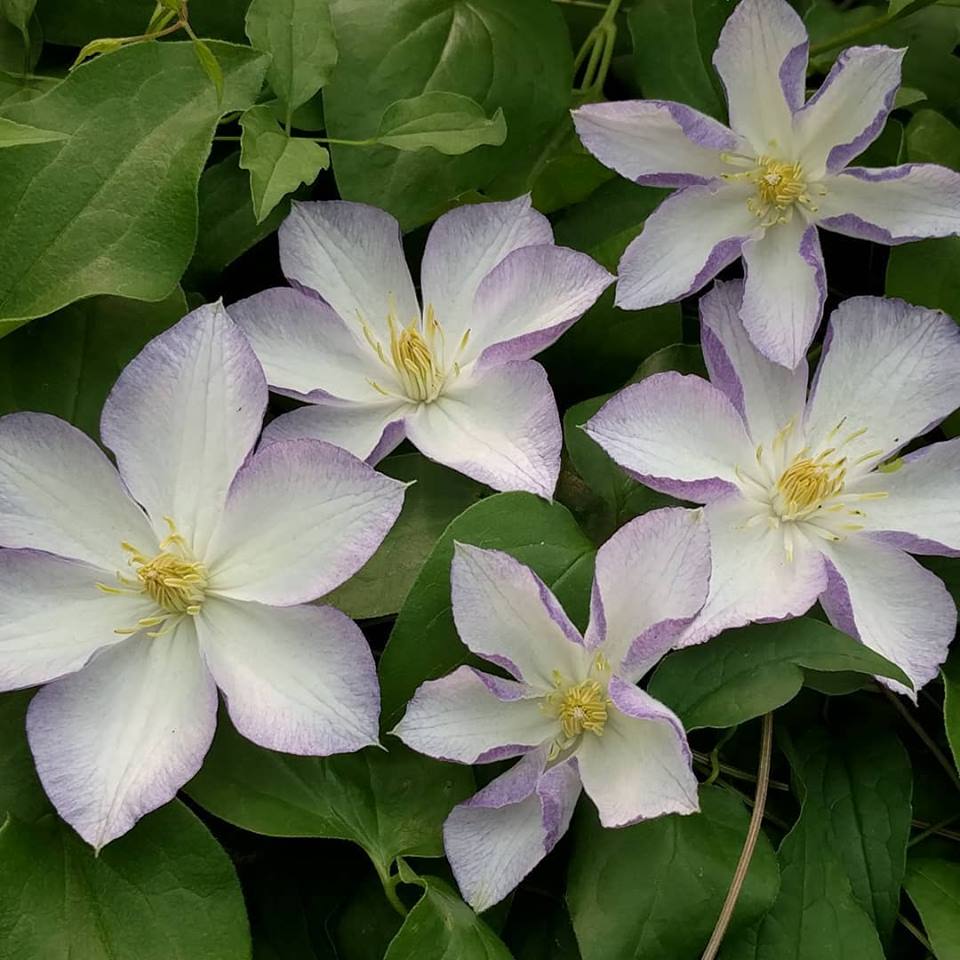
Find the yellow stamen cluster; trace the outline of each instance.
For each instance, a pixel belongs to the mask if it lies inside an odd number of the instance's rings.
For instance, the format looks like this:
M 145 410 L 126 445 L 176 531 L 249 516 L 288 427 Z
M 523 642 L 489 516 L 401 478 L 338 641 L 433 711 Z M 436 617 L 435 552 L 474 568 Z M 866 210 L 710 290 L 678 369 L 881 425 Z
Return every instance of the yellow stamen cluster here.
M 144 593 L 161 609 L 157 615 L 140 619 L 135 627 L 116 629 L 117 634 L 131 634 L 143 629 L 160 626 L 172 616 L 183 615 L 196 616 L 202 607 L 208 582 L 206 567 L 193 557 L 185 540 L 177 531 L 173 519 L 165 518 L 171 532 L 159 545 L 160 552 L 150 557 L 128 542 L 122 542 L 121 547 L 129 556 L 128 564 L 135 569 L 135 578 L 118 573 L 117 578 L 120 585 L 116 587 L 98 583 L 97 587 L 105 593 L 115 594 Z M 149 636 L 157 636 L 162 631 L 153 631 Z
M 415 402 L 430 403 L 439 396 L 451 375 L 459 376 L 460 368 L 456 361 L 445 366 L 445 344 L 442 326 L 437 319 L 432 305 L 427 306 L 424 320 L 415 317 L 404 327 L 397 320 L 395 309 L 392 304 L 386 320 L 390 336 L 389 356 L 367 323 L 361 317 L 361 328 L 366 339 L 384 365 L 395 372 L 404 398 Z M 394 395 L 379 382 L 370 379 L 371 386 L 386 397 Z M 470 333 L 467 329 L 455 353 L 460 354 L 466 346 Z
M 607 694 L 609 663 L 602 654 L 597 654 L 589 671 L 598 675 L 600 679 L 589 678 L 577 683 L 568 682 L 559 671 L 554 671 L 553 678 L 555 691 L 544 698 L 543 708 L 559 720 L 561 733 L 552 744 L 548 756 L 552 761 L 562 752 L 570 748 L 584 732 L 602 736 L 608 717 L 608 706 L 611 702 Z
M 780 515 L 783 520 L 795 520 L 802 519 L 821 507 L 823 503 L 840 493 L 843 489 L 846 474 L 845 459 L 828 460 L 834 450 L 828 449 L 815 458 L 797 456 L 781 475 L 777 483 L 777 491 L 780 501 Z
M 756 193 L 747 202 L 748 209 L 760 219 L 762 226 L 767 227 L 788 222 L 792 217 L 795 205 L 799 204 L 814 213 L 817 209 L 810 195 L 805 174 L 800 164 L 786 162 L 767 156 L 762 156 L 752 159 L 729 155 L 724 155 L 728 163 L 738 166 L 749 164 L 751 168 L 741 173 L 725 175 L 725 179 L 746 181 L 755 185 Z

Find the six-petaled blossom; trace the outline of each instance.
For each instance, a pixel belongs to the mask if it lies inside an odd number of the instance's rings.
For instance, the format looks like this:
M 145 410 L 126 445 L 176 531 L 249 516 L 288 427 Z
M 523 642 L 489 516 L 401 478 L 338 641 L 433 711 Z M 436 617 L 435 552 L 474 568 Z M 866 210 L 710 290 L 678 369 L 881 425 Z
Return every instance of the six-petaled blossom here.
M 710 595 L 699 617 L 685 632 L 679 645 L 701 642 L 732 626 L 803 614 L 818 598 L 832 623 L 901 667 L 917 689 L 934 677 L 956 632 L 957 610 L 942 582 L 907 553 L 960 556 L 960 439 L 934 443 L 896 459 L 897 452 L 960 406 L 960 329 L 947 315 L 887 299 L 864 297 L 845 301 L 831 317 L 821 360 L 808 398 L 807 362 L 790 371 L 765 359 L 750 343 L 738 314 L 744 289 L 739 281 L 718 286 L 701 301 L 701 340 L 711 380 L 671 373 L 657 374 L 617 394 L 586 425 L 587 432 L 626 470 L 652 488 L 706 505 L 713 565 Z
M 546 585 L 529 569 L 505 553 L 458 544 L 451 570 L 453 613 L 460 637 L 473 653 L 504 669 L 514 679 L 505 679 L 465 666 L 443 678 L 420 685 L 395 733 L 412 748 L 437 758 L 473 764 L 521 756 L 521 761 L 451 813 L 444 826 L 445 850 L 463 895 L 476 910 L 483 910 L 505 897 L 553 847 L 566 830 L 582 787 L 596 804 L 603 826 L 616 827 L 669 813 L 692 813 L 698 809 L 697 788 L 683 726 L 672 712 L 636 685 L 697 613 L 706 598 L 711 567 L 707 533 L 699 511 L 676 508 L 651 512 L 622 527 L 598 552 L 588 628 L 582 637 Z
M 637 183 L 678 188 L 648 219 L 642 233 L 627 248 L 620 263 L 616 303 L 627 308 L 642 308 L 690 295 L 742 254 L 746 280 L 741 315 L 750 340 L 767 357 L 792 369 L 803 358 L 822 317 L 826 285 L 817 227 L 886 244 L 960 233 L 960 174 L 933 164 L 907 164 L 878 170 L 848 166 L 880 133 L 895 100 L 903 51 L 877 46 L 844 50 L 816 95 L 805 101 L 808 37 L 802 21 L 786 0 L 742 0 L 724 26 L 713 60 L 728 94 L 730 128 L 680 103 L 649 100 L 586 105 L 573 113 L 577 129 L 586 147 L 604 163 Z
M 44 685 L 27 709 L 27 734 L 41 781 L 61 816 L 98 849 L 131 828 L 139 817 L 168 801 L 197 772 L 214 734 L 219 686 L 237 730 L 262 746 L 293 753 L 322 755 L 355 750 L 378 741 L 379 692 L 372 655 L 357 625 L 332 607 L 303 605 L 343 582 L 372 555 L 400 512 L 404 487 L 342 450 L 314 440 L 281 442 L 253 454 L 267 399 L 267 384 L 250 346 L 219 304 L 202 307 L 147 345 L 123 372 L 104 406 L 100 434 L 116 457 L 117 469 L 81 431 L 48 414 L 16 413 L 0 419 L 0 544 L 11 549 L 0 550 L 0 690 Z
M 334 443 L 373 463 L 406 437 L 426 455 L 499 490 L 524 490 L 551 497 L 559 472 L 561 432 L 555 401 L 543 368 L 530 358 L 558 338 L 614 279 L 587 255 L 554 245 L 550 224 L 524 197 L 515 201 L 458 207 L 438 219 L 428 237 L 422 263 L 422 311 L 404 258 L 397 222 L 385 212 L 362 204 L 335 201 L 297 204 L 279 231 L 281 262 L 286 277 L 301 289 L 275 287 L 228 308 L 249 338 L 274 390 L 310 403 L 271 422 L 264 440 L 309 436 Z

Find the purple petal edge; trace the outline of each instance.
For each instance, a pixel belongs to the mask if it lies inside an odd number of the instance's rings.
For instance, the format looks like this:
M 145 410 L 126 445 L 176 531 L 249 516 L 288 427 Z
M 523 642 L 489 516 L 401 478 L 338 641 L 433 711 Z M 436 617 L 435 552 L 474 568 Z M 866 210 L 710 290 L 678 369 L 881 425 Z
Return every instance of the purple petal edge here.
M 807 40 L 791 49 L 780 66 L 779 77 L 781 88 L 788 105 L 793 112 L 797 112 L 804 106 L 805 84 L 809 54 L 809 41 Z M 794 95 L 799 91 L 799 96 Z

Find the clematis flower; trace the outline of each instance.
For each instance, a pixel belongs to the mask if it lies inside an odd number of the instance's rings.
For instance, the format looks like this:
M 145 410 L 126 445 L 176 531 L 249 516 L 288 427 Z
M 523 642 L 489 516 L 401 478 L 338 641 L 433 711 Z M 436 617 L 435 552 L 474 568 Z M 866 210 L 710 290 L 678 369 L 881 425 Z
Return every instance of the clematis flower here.
M 561 430 L 555 401 L 543 368 L 529 359 L 559 337 L 614 279 L 586 255 L 554 245 L 550 223 L 523 197 L 515 201 L 459 207 L 440 217 L 431 229 L 422 261 L 422 311 L 404 258 L 397 221 L 383 211 L 361 204 L 335 201 L 296 204 L 279 231 L 281 263 L 286 276 L 301 289 L 274 288 L 232 305 L 229 312 L 247 334 L 274 390 L 310 404 L 276 419 L 265 430 L 265 442 L 299 436 L 331 441 L 373 464 L 406 437 L 426 456 L 500 490 L 524 490 L 551 497 L 559 472 Z
M 479 912 L 504 898 L 565 834 L 582 786 L 596 804 L 603 826 L 616 827 L 669 813 L 692 813 L 698 809 L 697 787 L 685 734 L 678 717 L 635 684 L 671 646 L 680 631 L 696 615 L 706 597 L 710 572 L 709 543 L 699 510 L 667 509 L 648 513 L 621 528 L 597 553 L 588 629 L 582 638 L 551 592 L 531 570 L 505 553 L 457 543 L 451 571 L 453 613 L 460 637 L 473 653 L 507 671 L 514 679 L 504 679 L 464 665 L 446 677 L 421 684 L 394 733 L 415 750 L 445 760 L 471 764 L 521 757 L 520 762 L 450 813 L 443 830 L 446 853 L 464 898 Z
M 725 23 L 713 61 L 728 94 L 730 128 L 680 103 L 650 100 L 591 104 L 574 111 L 576 129 L 587 148 L 603 163 L 640 184 L 679 188 L 647 220 L 642 233 L 627 248 L 620 263 L 616 304 L 626 308 L 644 308 L 692 294 L 742 254 L 746 281 L 741 316 L 750 340 L 767 358 L 793 369 L 802 359 L 819 325 L 827 288 L 817 228 L 888 244 L 960 233 L 960 174 L 936 164 L 909 164 L 879 169 L 848 166 L 882 131 L 899 86 L 903 51 L 880 46 L 848 48 L 841 54 L 817 94 L 805 100 L 808 36 L 800 17 L 785 0 L 742 0 Z
M 957 614 L 943 583 L 907 553 L 960 555 L 960 439 L 932 444 L 900 458 L 892 459 L 911 439 L 928 431 L 960 404 L 960 330 L 948 316 L 895 300 L 867 297 L 848 300 L 832 314 L 821 360 L 808 400 L 806 361 L 790 371 L 765 359 L 749 341 L 739 314 L 744 287 L 740 281 L 718 286 L 701 300 L 701 340 L 711 381 L 675 373 L 657 374 L 615 395 L 586 425 L 587 432 L 629 473 L 656 490 L 704 504 L 711 537 L 713 571 L 710 594 L 700 615 L 685 631 L 678 646 L 701 642 L 732 626 L 800 615 L 819 599 L 831 622 L 899 666 L 917 689 L 934 677 L 955 634 Z M 892 682 L 893 689 L 915 694 Z
M 82 432 L 49 414 L 19 413 L 0 418 L 0 545 L 0 582 L 0 690 L 45 684 L 28 705 L 27 732 L 41 782 L 60 815 L 96 849 L 128 831 L 141 816 L 167 802 L 198 771 L 214 734 L 219 686 L 237 731 L 264 747 L 299 754 L 323 755 L 356 750 L 378 740 L 379 691 L 371 653 L 357 625 L 333 607 L 302 605 L 343 582 L 371 556 L 399 514 L 404 488 L 340 449 L 312 440 L 280 442 L 249 456 L 259 433 L 268 393 L 262 370 L 243 336 L 219 304 L 201 307 L 147 345 L 122 373 L 102 410 L 101 437 L 116 456 L 117 469 Z

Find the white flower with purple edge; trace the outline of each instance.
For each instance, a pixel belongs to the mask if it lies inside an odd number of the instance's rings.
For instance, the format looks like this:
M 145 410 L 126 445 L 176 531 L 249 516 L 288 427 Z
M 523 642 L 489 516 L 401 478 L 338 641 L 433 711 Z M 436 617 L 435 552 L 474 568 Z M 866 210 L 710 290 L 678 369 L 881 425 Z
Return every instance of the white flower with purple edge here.
M 586 425 L 587 433 L 633 476 L 654 489 L 706 505 L 713 565 L 710 595 L 700 615 L 685 631 L 679 646 L 702 642 L 726 629 L 754 621 L 797 617 L 819 600 L 832 623 L 899 666 L 917 689 L 934 677 L 954 636 L 957 619 L 955 604 L 941 581 L 908 554 L 960 556 L 960 439 L 932 444 L 891 461 L 910 440 L 927 432 L 960 405 L 960 329 L 947 315 L 890 299 L 863 297 L 844 301 L 831 317 L 819 366 L 807 398 L 808 372 L 805 360 L 792 371 L 767 360 L 749 341 L 740 316 L 743 283 L 718 284 L 701 302 L 701 339 L 710 380 L 673 373 L 657 374 L 616 394 Z M 889 686 L 915 698 L 916 692 L 881 678 Z
M 116 468 L 86 434 L 47 414 L 17 413 L 0 418 L 0 545 L 0 589 L 0 690 L 45 684 L 28 705 L 27 734 L 42 784 L 60 815 L 97 849 L 128 831 L 141 816 L 169 801 L 200 767 L 215 731 L 218 686 L 237 730 L 263 747 L 316 756 L 351 751 L 378 742 L 379 691 L 372 654 L 358 626 L 333 607 L 304 605 L 343 582 L 373 554 L 399 514 L 405 487 L 340 449 L 312 440 L 281 442 L 253 454 L 267 400 L 267 381 L 247 341 L 219 304 L 201 307 L 148 344 L 122 373 L 104 406 L 100 434 L 117 459 Z
M 473 764 L 521 756 L 520 762 L 452 811 L 443 828 L 446 854 L 465 899 L 480 911 L 504 898 L 563 837 L 582 787 L 596 804 L 603 826 L 616 827 L 669 813 L 693 813 L 698 809 L 697 784 L 683 727 L 673 712 L 634 685 L 668 650 L 705 601 L 710 574 L 708 533 L 698 511 L 675 508 L 651 512 L 622 527 L 597 553 L 588 629 L 582 637 L 549 589 L 529 568 L 502 552 L 457 543 L 451 571 L 453 613 L 460 638 L 474 654 L 506 670 L 514 679 L 503 679 L 464 665 L 446 677 L 421 684 L 394 733 L 415 750 L 445 760 Z
M 234 304 L 228 310 L 247 334 L 273 390 L 309 403 L 267 425 L 264 441 L 307 436 L 332 442 L 373 463 L 407 437 L 424 455 L 499 490 L 525 490 L 550 498 L 557 480 L 562 439 L 556 404 L 543 367 L 529 359 L 558 338 L 614 279 L 587 255 L 554 245 L 550 223 L 523 197 L 513 201 L 461 206 L 441 216 L 432 227 L 422 256 L 422 311 L 404 257 L 397 221 L 385 212 L 363 204 L 338 201 L 297 203 L 279 230 L 281 264 L 287 278 L 300 289 L 276 287 Z
M 848 166 L 882 131 L 900 83 L 902 51 L 880 46 L 848 48 L 841 54 L 817 94 L 804 100 L 809 41 L 803 22 L 786 0 L 743 0 L 725 23 L 713 61 L 726 89 L 731 128 L 680 103 L 650 100 L 590 104 L 573 111 L 577 130 L 586 147 L 604 164 L 640 184 L 680 188 L 660 205 L 625 252 L 619 266 L 617 305 L 638 310 L 692 294 L 742 254 L 746 281 L 741 315 L 750 340 L 767 357 L 792 369 L 803 358 L 822 317 L 827 287 L 817 228 L 890 245 L 960 233 L 960 174 L 940 165 L 912 163 L 878 170 Z

